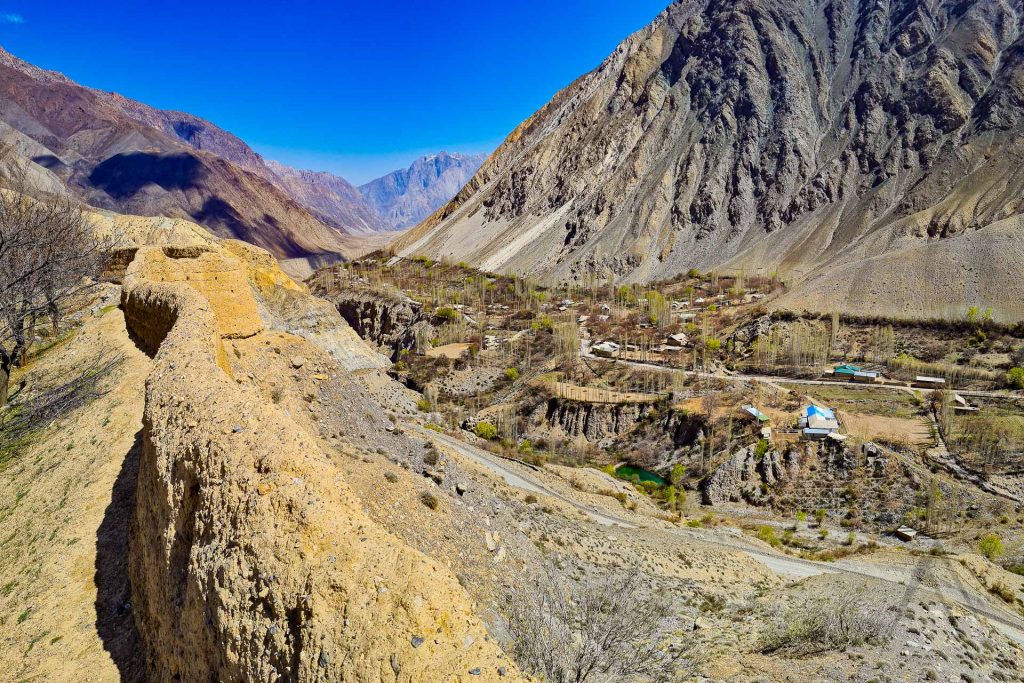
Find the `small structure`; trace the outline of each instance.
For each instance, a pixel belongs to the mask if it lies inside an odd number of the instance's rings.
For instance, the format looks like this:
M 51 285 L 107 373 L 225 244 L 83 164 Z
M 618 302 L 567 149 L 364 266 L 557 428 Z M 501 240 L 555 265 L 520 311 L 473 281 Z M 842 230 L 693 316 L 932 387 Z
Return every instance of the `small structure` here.
M 668 344 L 681 347 L 686 345 L 688 341 L 687 335 L 683 333 L 675 333 L 677 334 L 668 335 L 667 340 Z
M 766 423 L 770 421 L 770 417 L 751 404 L 742 406 L 742 410 L 753 417 L 758 423 Z
M 800 426 L 804 431 L 804 435 L 808 438 L 816 439 L 825 437 L 832 433 L 837 432 L 839 428 L 839 423 L 834 413 L 831 409 L 825 408 L 812 404 L 805 408 L 800 420 Z
M 942 389 L 946 387 L 946 380 L 942 378 L 926 376 L 916 376 L 912 384 L 913 386 L 921 388 Z
M 835 366 L 833 371 L 833 375 L 838 376 L 843 376 L 851 378 L 857 373 L 862 372 L 862 368 L 858 366 L 847 364 Z
M 970 404 L 964 397 L 954 392 L 953 397 L 955 401 L 954 410 L 964 412 L 975 412 L 979 411 L 979 408 Z
M 597 344 L 592 347 L 593 353 L 599 356 L 610 358 L 616 355 L 620 352 L 621 348 L 617 343 L 609 341 L 605 341 Z
M 907 526 L 900 526 L 895 530 L 894 535 L 901 540 L 907 542 L 911 542 L 915 540 L 919 532 L 917 530 Z
M 852 374 L 852 381 L 858 383 L 876 383 L 879 378 L 879 373 L 871 371 L 858 371 Z

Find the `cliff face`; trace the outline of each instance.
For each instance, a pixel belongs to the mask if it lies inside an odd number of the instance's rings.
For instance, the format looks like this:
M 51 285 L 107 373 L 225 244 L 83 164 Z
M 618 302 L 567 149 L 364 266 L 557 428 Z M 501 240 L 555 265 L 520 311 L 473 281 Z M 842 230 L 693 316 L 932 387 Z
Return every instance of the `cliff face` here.
M 535 425 L 556 429 L 571 438 L 583 438 L 591 442 L 596 443 L 625 434 L 633 430 L 651 411 L 652 406 L 648 404 L 604 404 L 588 403 L 551 398 L 537 407 L 534 411 L 531 421 Z
M 337 467 L 298 424 L 249 386 L 235 383 L 223 350 L 223 338 L 263 333 L 248 284 L 251 269 L 225 251 L 212 249 L 172 250 L 143 246 L 125 275 L 122 304 L 129 329 L 155 357 L 146 390 L 136 504 L 130 532 L 129 565 L 134 617 L 145 652 L 151 680 L 264 680 L 377 682 L 443 680 L 473 676 L 483 680 L 522 680 L 474 615 L 468 597 L 450 572 L 408 547 L 366 517 Z
M 994 304 L 1016 299 L 1022 270 L 1019 251 L 1024 175 L 1019 165 L 1024 97 L 1024 9 L 1020 0 L 891 0 L 678 0 L 646 28 L 626 40 L 597 69 L 577 80 L 513 132 L 455 199 L 399 241 L 400 251 L 468 261 L 485 269 L 537 275 L 552 280 L 617 277 L 625 281 L 645 281 L 674 275 L 691 267 L 775 271 L 808 285 L 792 299 L 796 306 L 890 307 L 900 313 L 976 300 Z M 888 266 L 907 263 L 922 279 L 897 277 L 900 268 L 876 267 L 873 259 L 898 250 Z M 925 264 L 936 255 L 943 265 L 939 272 L 927 273 Z M 994 240 L 1011 250 L 1006 256 L 985 246 Z
M 431 339 L 436 330 L 423 312 L 421 304 L 411 299 L 397 297 L 393 294 L 369 289 L 350 289 L 339 293 L 331 293 L 330 299 L 346 322 L 363 339 L 375 344 L 394 360 L 398 360 L 402 350 L 415 350 L 419 339 Z

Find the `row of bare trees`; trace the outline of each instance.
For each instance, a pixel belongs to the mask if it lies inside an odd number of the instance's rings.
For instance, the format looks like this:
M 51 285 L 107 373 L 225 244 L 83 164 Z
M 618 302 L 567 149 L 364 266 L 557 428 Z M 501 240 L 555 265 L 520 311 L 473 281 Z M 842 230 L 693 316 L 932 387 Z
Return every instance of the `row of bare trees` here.
M 106 263 L 112 246 L 110 241 L 96 236 L 78 203 L 68 196 L 34 196 L 25 168 L 13 159 L 12 148 L 0 148 L 0 161 L 4 162 L 3 186 L 0 190 L 0 408 L 8 402 L 10 377 L 13 368 L 24 362 L 33 339 L 43 326 L 50 326 L 55 333 L 71 302 L 89 293 Z

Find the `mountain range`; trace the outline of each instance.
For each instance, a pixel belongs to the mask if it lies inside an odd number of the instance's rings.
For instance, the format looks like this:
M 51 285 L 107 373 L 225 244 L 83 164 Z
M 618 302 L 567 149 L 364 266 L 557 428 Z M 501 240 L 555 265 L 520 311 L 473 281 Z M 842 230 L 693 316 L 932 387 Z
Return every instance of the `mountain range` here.
M 366 186 L 377 188 L 366 195 L 342 178 L 329 173 L 295 169 L 264 158 L 236 136 L 203 119 L 184 112 L 160 110 L 116 94 L 82 86 L 58 73 L 41 69 L 0 50 L 0 136 L 38 166 L 35 176 L 45 175 L 51 183 L 64 184 L 91 206 L 123 213 L 193 220 L 220 236 L 238 238 L 268 249 L 284 261 L 294 260 L 318 261 L 356 254 L 365 247 L 362 238 L 408 226 L 448 201 L 478 166 L 481 159 L 443 152 L 417 161 L 408 170 L 397 171 Z
M 944 315 L 969 303 L 994 306 L 998 316 L 1017 319 L 1024 315 L 1024 235 L 1021 157 L 1024 152 L 1024 10 L 1021 0 L 890 0 L 679 0 L 514 130 L 457 197 L 395 243 L 401 253 L 449 257 L 495 271 L 510 271 L 550 281 L 613 277 L 622 282 L 647 282 L 696 268 L 779 274 L 791 287 L 783 302 L 794 307 L 899 315 Z
M 416 225 L 453 197 L 477 171 L 487 155 L 466 155 L 454 153 L 441 152 L 418 159 L 407 169 L 395 171 L 361 186 L 359 190 L 366 199 L 386 221 L 396 229 L 402 229 Z

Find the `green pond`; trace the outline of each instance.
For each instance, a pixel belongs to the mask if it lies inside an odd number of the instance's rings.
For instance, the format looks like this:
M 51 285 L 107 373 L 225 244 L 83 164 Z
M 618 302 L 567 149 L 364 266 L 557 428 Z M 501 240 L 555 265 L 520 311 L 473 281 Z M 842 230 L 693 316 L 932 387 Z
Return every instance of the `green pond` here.
M 666 484 L 666 480 L 659 476 L 646 470 L 628 465 L 622 465 L 616 469 L 616 476 L 622 479 L 631 480 L 634 475 L 638 476 L 641 482 L 652 482 L 662 486 Z

